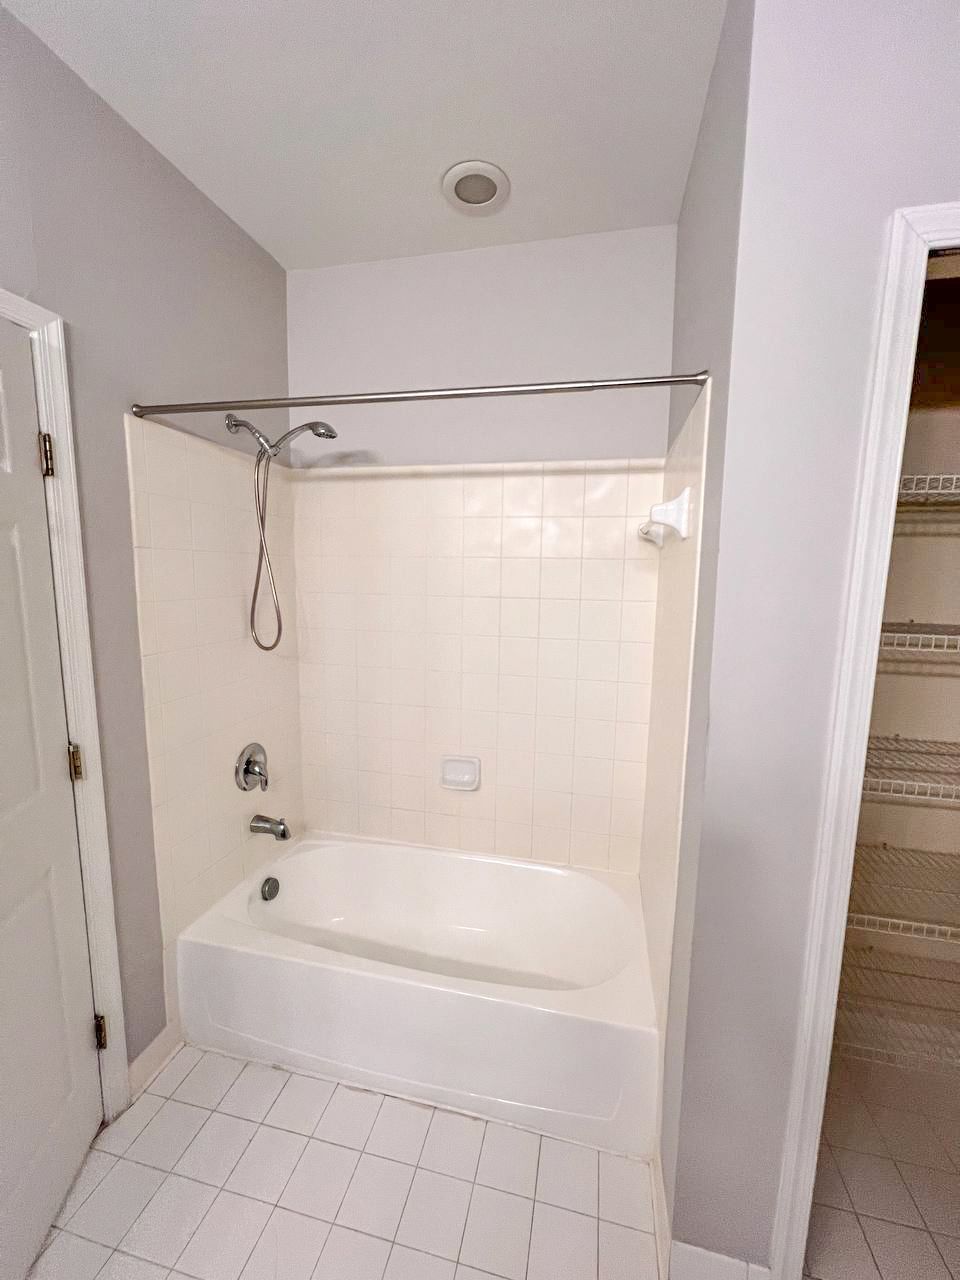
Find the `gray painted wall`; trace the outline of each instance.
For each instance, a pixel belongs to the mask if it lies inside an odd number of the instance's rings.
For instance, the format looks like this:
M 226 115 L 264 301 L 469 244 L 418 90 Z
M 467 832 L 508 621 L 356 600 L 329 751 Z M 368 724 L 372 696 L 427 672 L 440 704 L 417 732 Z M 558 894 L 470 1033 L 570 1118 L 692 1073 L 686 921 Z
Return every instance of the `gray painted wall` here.
M 0 285 L 63 316 L 67 330 L 95 663 L 129 1051 L 135 1057 L 164 1025 L 161 945 L 140 676 L 122 418 L 129 403 L 286 392 L 285 276 L 278 264 L 214 206 L 5 10 L 0 13 Z M 180 419 L 189 430 L 221 438 L 220 420 Z
M 731 291 L 733 242 L 712 246 L 715 191 L 705 177 L 710 156 L 699 152 L 680 229 L 676 361 L 723 370 L 732 325 L 729 403 L 716 414 L 726 433 L 704 822 L 692 958 L 674 1225 L 679 1240 L 763 1264 L 769 1257 L 794 1059 L 815 847 L 850 558 L 853 489 L 858 475 L 890 216 L 897 207 L 954 200 L 960 196 L 960 85 L 956 73 L 960 15 L 953 0 L 923 0 L 919 5 L 827 0 L 756 0 L 734 304 Z M 690 279 L 702 270 L 723 294 L 705 327 L 691 318 L 691 308 L 703 308 Z M 713 127 L 725 131 L 723 100 L 713 99 Z M 744 92 L 747 67 L 730 68 Z
M 698 875 L 710 693 L 711 648 L 713 635 L 724 454 L 749 82 L 753 0 L 729 0 L 679 223 L 674 323 L 674 364 L 676 368 L 708 368 L 712 374 L 700 588 L 696 635 L 688 753 L 665 1055 L 661 1153 L 668 1206 L 674 1209 L 691 961 Z M 688 393 L 679 388 L 671 398 L 670 437 L 672 443 L 689 410 Z
M 319 391 L 387 390 L 583 379 L 670 372 L 677 228 L 671 225 L 575 236 L 290 273 L 288 284 L 289 377 L 292 396 Z M 329 409 L 330 420 L 341 433 L 334 450 L 365 450 L 387 465 L 663 456 L 667 434 L 669 391 L 641 390 Z M 303 466 L 320 457 L 314 441 L 294 448 Z

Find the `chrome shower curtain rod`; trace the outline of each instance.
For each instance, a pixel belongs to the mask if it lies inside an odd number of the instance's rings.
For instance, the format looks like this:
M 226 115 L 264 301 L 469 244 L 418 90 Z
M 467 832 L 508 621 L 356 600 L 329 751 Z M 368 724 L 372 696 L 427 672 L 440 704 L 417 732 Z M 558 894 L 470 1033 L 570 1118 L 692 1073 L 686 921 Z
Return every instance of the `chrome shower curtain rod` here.
M 138 418 L 193 413 L 261 410 L 449 400 L 622 389 L 687 385 L 703 386 L 708 381 L 708 371 L 698 373 L 656 376 L 448 388 L 332 395 L 143 405 L 133 404 L 130 411 Z

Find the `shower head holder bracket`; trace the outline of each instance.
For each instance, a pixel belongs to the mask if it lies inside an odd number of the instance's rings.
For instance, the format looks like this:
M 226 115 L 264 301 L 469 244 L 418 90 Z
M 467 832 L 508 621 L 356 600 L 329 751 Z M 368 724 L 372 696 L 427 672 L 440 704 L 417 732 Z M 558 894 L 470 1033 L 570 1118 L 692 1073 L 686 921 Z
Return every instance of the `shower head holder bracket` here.
M 672 531 L 681 539 L 687 539 L 690 535 L 692 496 L 690 487 L 686 486 L 675 498 L 651 507 L 649 519 L 639 527 L 638 536 L 662 549 L 667 531 Z

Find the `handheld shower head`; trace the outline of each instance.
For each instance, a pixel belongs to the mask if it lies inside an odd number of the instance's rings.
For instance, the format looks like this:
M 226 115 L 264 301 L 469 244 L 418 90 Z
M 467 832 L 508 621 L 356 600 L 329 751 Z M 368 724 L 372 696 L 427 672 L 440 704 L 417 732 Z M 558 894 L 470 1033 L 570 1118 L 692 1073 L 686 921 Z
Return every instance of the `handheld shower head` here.
M 330 425 L 320 421 L 307 422 L 290 429 L 274 443 L 248 421 L 240 418 L 231 412 L 226 414 L 225 425 L 229 433 L 236 434 L 243 428 L 253 436 L 259 446 L 254 469 L 254 485 L 255 507 L 260 543 L 250 611 L 250 627 L 252 638 L 259 648 L 266 651 L 274 650 L 280 642 L 283 629 L 282 614 L 266 538 L 267 500 L 271 462 L 287 443 L 308 430 L 318 438 L 326 440 L 337 439 L 337 433 Z M 261 640 L 257 630 L 257 609 L 262 575 L 265 569 L 269 583 L 276 622 L 276 634 L 271 644 Z
M 316 437 L 323 439 L 331 440 L 336 439 L 338 434 L 335 429 L 326 423 L 318 421 L 303 424 L 298 430 L 302 430 L 309 428 Z
M 328 424 L 318 421 L 314 421 L 301 424 L 289 430 L 281 436 L 274 447 L 278 451 L 302 433 L 309 431 L 320 439 L 332 440 L 337 438 L 337 432 Z

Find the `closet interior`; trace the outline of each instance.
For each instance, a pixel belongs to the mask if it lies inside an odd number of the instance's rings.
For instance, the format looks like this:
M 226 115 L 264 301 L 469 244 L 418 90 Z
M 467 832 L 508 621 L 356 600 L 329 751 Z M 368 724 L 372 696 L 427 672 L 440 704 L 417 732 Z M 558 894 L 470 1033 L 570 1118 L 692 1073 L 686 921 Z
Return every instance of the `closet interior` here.
M 835 1031 L 835 1055 L 939 1072 L 960 1071 L 960 254 L 931 257 L 924 300 L 884 614 Z

